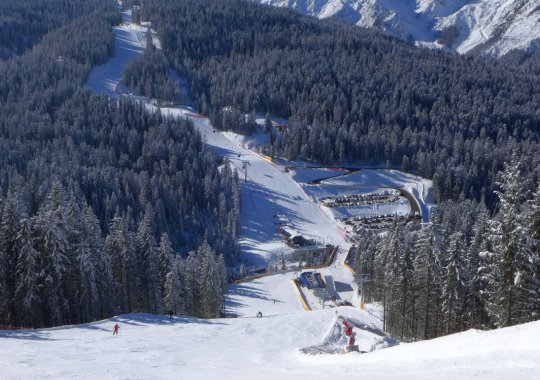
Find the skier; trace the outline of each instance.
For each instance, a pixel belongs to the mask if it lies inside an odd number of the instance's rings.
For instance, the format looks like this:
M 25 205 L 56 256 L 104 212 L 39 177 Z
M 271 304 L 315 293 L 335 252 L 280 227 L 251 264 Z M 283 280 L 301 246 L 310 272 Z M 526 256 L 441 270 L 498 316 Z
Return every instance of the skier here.
M 113 335 L 118 335 L 119 328 L 120 328 L 118 324 L 115 324 L 113 328 L 114 332 L 113 330 Z
M 263 312 L 259 311 L 256 316 L 258 317 L 256 318 L 262 318 L 262 313 Z
M 173 318 L 173 312 L 171 309 L 169 312 L 169 319 L 172 320 Z
M 355 343 L 355 339 L 356 333 L 353 332 L 350 336 L 349 339 L 348 344 L 351 349 L 353 347 Z

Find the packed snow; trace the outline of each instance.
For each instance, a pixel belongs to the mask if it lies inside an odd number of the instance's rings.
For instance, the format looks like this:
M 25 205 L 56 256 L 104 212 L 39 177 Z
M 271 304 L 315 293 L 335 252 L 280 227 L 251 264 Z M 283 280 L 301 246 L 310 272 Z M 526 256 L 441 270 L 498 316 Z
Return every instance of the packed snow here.
M 151 379 L 277 379 L 287 380 L 308 377 L 320 379 L 400 379 L 404 380 L 437 379 L 474 379 L 479 380 L 540 379 L 540 322 L 487 332 L 473 330 L 441 338 L 383 349 L 365 354 L 351 353 L 346 355 L 332 354 L 311 355 L 303 353 L 302 349 L 317 346 L 328 347 L 340 339 L 338 334 L 331 335 L 336 323 L 336 308 L 311 312 L 301 312 L 271 316 L 210 320 L 176 316 L 172 322 L 166 317 L 143 314 L 130 314 L 95 323 L 51 329 L 0 332 L 0 358 L 3 379 Z M 369 351 L 380 338 L 372 314 L 346 307 L 338 310 L 339 316 L 354 319 L 371 328 L 358 330 L 357 342 L 361 351 Z M 113 336 L 111 330 L 116 322 L 120 325 L 119 336 Z
M 113 28 L 115 40 L 115 51 L 114 56 L 103 65 L 95 66 L 91 71 L 87 80 L 87 86 L 96 93 L 105 94 L 111 96 L 119 96 L 121 89 L 119 85 L 121 80 L 124 67 L 130 61 L 135 59 L 143 53 L 145 48 L 146 34 L 148 26 L 137 26 L 131 22 L 131 10 L 122 12 L 122 25 Z

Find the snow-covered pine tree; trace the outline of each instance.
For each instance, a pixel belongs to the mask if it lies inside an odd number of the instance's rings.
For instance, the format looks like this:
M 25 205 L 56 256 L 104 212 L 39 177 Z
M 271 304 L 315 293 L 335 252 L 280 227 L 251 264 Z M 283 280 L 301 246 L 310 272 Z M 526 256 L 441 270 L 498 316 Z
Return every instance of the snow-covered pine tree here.
M 201 312 L 200 316 L 204 318 L 219 318 L 223 303 L 222 290 L 222 281 L 220 271 L 218 268 L 215 258 L 215 253 L 209 245 L 205 242 L 198 248 L 197 254 L 200 258 L 199 285 L 200 292 Z
M 0 285 L 4 289 L 3 308 L 3 319 L 0 314 L 0 319 L 2 319 L 8 324 L 12 324 L 19 320 L 15 300 L 15 293 L 17 285 L 16 280 L 16 271 L 18 255 L 17 250 L 17 243 L 18 219 L 14 197 L 9 195 L 4 205 L 2 215 L 0 222 L 0 263 L 2 267 L 3 280 L 2 281 L 3 285 Z
M 479 213 L 473 229 L 473 235 L 471 243 L 467 250 L 466 260 L 469 274 L 467 279 L 465 304 L 464 308 L 466 316 L 465 328 L 475 328 L 479 329 L 488 327 L 489 321 L 481 293 L 485 288 L 485 284 L 482 279 L 481 268 L 485 266 L 481 258 L 481 252 L 486 252 L 488 241 L 488 215 L 486 210 L 482 209 Z
M 462 331 L 464 326 L 465 312 L 464 308 L 466 293 L 466 285 L 469 274 L 466 264 L 465 250 L 462 232 L 456 232 L 450 236 L 446 255 L 445 270 L 443 276 L 442 295 L 442 308 L 445 320 L 445 333 L 450 334 L 456 332 Z
M 402 276 L 403 272 L 401 267 L 402 263 L 401 257 L 402 255 L 402 249 L 400 232 L 397 223 L 397 219 L 395 219 L 390 234 L 384 240 L 386 241 L 381 246 L 381 250 L 380 255 L 386 257 L 384 268 L 384 289 L 383 308 L 384 306 L 383 322 L 384 330 L 389 332 L 393 335 L 402 330 L 400 324 L 402 320 L 400 313 L 399 315 L 401 302 L 401 292 Z
M 32 327 L 36 326 L 41 322 L 40 317 L 40 303 L 39 274 L 40 272 L 38 254 L 33 245 L 33 241 L 32 222 L 30 218 L 23 218 L 20 223 L 19 230 L 17 234 L 17 242 L 18 258 L 16 271 L 17 285 L 15 295 L 21 324 L 26 327 Z
M 139 288 L 136 281 L 137 279 L 135 268 L 135 255 L 134 238 L 133 233 L 129 230 L 127 220 L 117 215 L 113 220 L 109 229 L 109 233 L 105 240 L 105 256 L 111 261 L 112 277 L 116 295 L 114 298 L 117 303 L 115 308 L 121 312 L 130 312 L 140 310 L 139 299 Z
M 173 258 L 170 267 L 169 272 L 166 276 L 164 295 L 163 303 L 165 311 L 172 311 L 176 314 L 185 314 L 185 306 L 184 302 L 185 298 L 185 290 L 183 274 L 183 263 L 181 258 L 178 256 Z
M 402 245 L 401 268 L 402 272 L 400 288 L 401 297 L 400 313 L 402 317 L 400 336 L 402 340 L 406 340 L 408 341 L 416 339 L 417 317 L 414 282 L 414 241 L 415 235 L 409 227 L 406 227 L 407 229 L 403 235 Z
M 387 264 L 389 250 L 387 249 L 388 237 L 384 237 L 378 241 L 375 251 L 374 255 L 373 276 L 373 280 L 375 287 L 375 297 L 383 303 L 383 312 L 386 300 L 386 295 L 385 293 L 387 289 L 385 276 L 386 262 Z
M 198 279 L 199 259 L 194 251 L 190 251 L 184 263 L 183 268 L 184 276 L 183 274 L 184 281 L 185 293 L 184 302 L 186 314 L 194 315 L 198 315 L 200 302 L 198 283 Z
M 496 192 L 500 202 L 497 217 L 491 223 L 490 235 L 493 258 L 487 277 L 487 290 L 489 294 L 487 308 L 491 318 L 496 326 L 503 327 L 525 322 L 530 320 L 536 306 L 530 297 L 535 293 L 535 267 L 533 263 L 533 252 L 530 238 L 525 223 L 521 206 L 525 199 L 525 195 L 522 187 L 523 181 L 520 174 L 520 163 L 513 157 L 511 163 L 506 166 L 497 185 L 501 189 Z
M 161 289 L 162 295 L 164 290 L 165 285 L 166 277 L 171 270 L 172 261 L 174 257 L 172 248 L 171 243 L 169 237 L 167 233 L 163 233 L 161 236 L 159 245 L 158 249 L 159 269 L 159 278 Z
M 36 215 L 34 225 L 35 247 L 41 260 L 42 294 L 41 298 L 44 303 L 44 326 L 50 326 L 62 324 L 67 322 L 67 317 L 64 306 L 68 301 L 65 296 L 62 282 L 65 276 L 68 265 L 67 252 L 68 248 L 67 227 L 66 195 L 64 190 L 59 182 L 53 182 L 51 189 Z
M 111 258 L 105 252 L 104 241 L 99 221 L 95 215 L 91 207 L 85 206 L 83 220 L 84 218 L 85 236 L 94 263 L 96 287 L 98 300 L 98 304 L 96 310 L 97 314 L 95 318 L 104 318 L 113 312 L 117 303 L 116 296 L 116 291 L 113 279 Z
M 90 245 L 90 242 L 86 234 L 88 229 L 83 218 L 80 218 L 84 221 L 81 224 L 81 241 L 77 251 L 76 261 L 78 276 L 78 282 L 77 303 L 79 307 L 81 321 L 89 321 L 93 320 L 97 317 L 98 313 L 100 301 L 97 288 L 97 271 L 95 257 L 96 254 Z
M 414 250 L 413 252 L 412 232 L 408 226 L 399 227 L 395 222 L 393 228 L 387 239 L 387 243 L 383 245 L 387 250 L 386 257 L 385 276 L 386 288 L 385 292 L 386 300 L 386 311 L 384 312 L 386 323 L 386 330 L 394 336 L 398 337 L 402 340 L 410 340 L 415 338 L 414 334 L 416 321 L 415 304 L 415 300 L 413 290 L 413 275 L 414 271 L 413 260 Z
M 221 291 L 223 295 L 226 291 L 228 280 L 227 271 L 225 263 L 224 255 L 222 254 L 221 254 L 217 256 L 216 263 L 221 283 Z
M 163 310 L 161 289 L 161 285 L 159 277 L 159 263 L 158 252 L 152 231 L 151 224 L 151 219 L 148 211 L 144 216 L 140 222 L 136 237 L 138 265 L 140 269 L 140 276 L 142 288 L 143 303 L 145 310 L 157 314 L 161 314 Z
M 374 273 L 375 271 L 375 259 L 379 240 L 378 236 L 368 230 L 360 230 L 358 240 L 358 245 L 356 248 L 354 263 L 356 273 L 367 276 L 371 281 L 363 283 L 364 299 L 366 302 L 370 302 L 374 300 L 374 289 L 377 285 L 373 280 L 375 277 Z
M 535 305 L 531 319 L 534 320 L 540 318 L 540 182 L 532 198 L 528 203 L 528 212 L 526 218 L 527 232 L 531 240 L 531 251 L 532 255 L 531 259 L 534 267 L 534 273 L 531 299 Z
M 441 273 L 442 269 L 440 261 L 444 247 L 444 234 L 440 225 L 426 224 L 422 228 L 417 235 L 415 247 L 414 270 L 414 284 L 416 296 L 416 309 L 418 313 L 418 338 L 423 339 L 429 339 L 440 335 L 442 323 L 440 299 L 441 291 Z
M 85 238 L 82 214 L 75 195 L 72 188 L 68 192 L 66 202 L 66 225 L 67 247 L 65 254 L 66 258 L 66 266 L 65 275 L 62 281 L 63 292 L 68 302 L 64 304 L 64 312 L 69 322 L 75 324 L 85 321 L 92 320 L 97 299 L 95 287 L 95 283 L 93 262 L 90 258 L 89 250 Z
M 0 250 L 0 323 L 7 323 L 7 317 L 8 313 L 7 308 L 7 296 L 6 275 L 5 269 L 6 265 L 6 259 L 4 254 Z

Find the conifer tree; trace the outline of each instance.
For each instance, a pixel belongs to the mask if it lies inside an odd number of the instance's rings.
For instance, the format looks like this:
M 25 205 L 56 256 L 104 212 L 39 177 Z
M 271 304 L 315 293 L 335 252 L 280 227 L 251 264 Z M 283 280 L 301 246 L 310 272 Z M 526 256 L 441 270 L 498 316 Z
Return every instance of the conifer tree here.
M 416 309 L 418 312 L 418 334 L 420 339 L 429 339 L 439 335 L 441 328 L 440 294 L 441 274 L 441 260 L 444 244 L 444 236 L 440 226 L 428 224 L 423 226 L 418 234 L 415 246 L 415 254 L 414 265 L 415 271 L 414 278 L 416 293 Z
M 535 267 L 530 236 L 527 235 L 527 230 L 521 208 L 521 204 L 525 199 L 523 187 L 523 180 L 520 174 L 520 164 L 514 156 L 512 162 L 506 166 L 498 185 L 500 189 L 496 193 L 500 201 L 499 213 L 496 220 L 492 221 L 490 235 L 492 242 L 492 253 L 494 257 L 487 279 L 487 284 L 490 295 L 488 305 L 488 311 L 496 326 L 503 327 L 529 321 L 536 306 L 531 298 L 536 292 Z
M 116 216 L 113 220 L 109 230 L 109 233 L 105 240 L 105 252 L 106 256 L 111 263 L 113 282 L 116 292 L 117 309 L 122 312 L 128 312 L 141 310 L 138 302 L 139 298 L 139 288 L 136 283 L 137 279 L 135 268 L 136 262 L 135 255 L 134 238 L 133 233 L 129 230 L 127 220 L 122 217 Z
M 159 315 L 163 312 L 161 288 L 161 283 L 159 277 L 159 264 L 158 251 L 152 231 L 149 213 L 147 211 L 140 222 L 136 238 L 137 246 L 137 264 L 139 268 L 140 278 L 142 291 L 143 303 L 145 310 Z
M 193 315 L 199 315 L 200 306 L 200 302 L 198 282 L 198 277 L 199 259 L 197 255 L 194 251 L 190 251 L 183 265 L 184 272 L 184 276 L 185 297 L 184 302 L 186 313 Z
M 36 323 L 39 323 L 39 307 L 42 301 L 40 298 L 39 280 L 40 272 L 38 254 L 33 245 L 32 223 L 30 218 L 22 218 L 17 236 L 18 259 L 16 271 L 17 283 L 15 298 L 18 304 L 20 319 L 23 326 L 28 327 L 34 327 Z
M 185 289 L 183 277 L 183 263 L 181 257 L 173 257 L 170 267 L 169 272 L 166 276 L 164 295 L 163 301 L 165 310 L 169 310 L 176 314 L 185 314 Z
M 467 281 L 467 287 L 465 305 L 464 307 L 467 318 L 466 326 L 469 328 L 486 328 L 489 322 L 483 299 L 482 294 L 486 286 L 483 280 L 482 270 L 485 266 L 483 258 L 487 250 L 488 244 L 488 216 L 485 211 L 481 211 L 473 228 L 473 236 L 472 241 L 467 250 L 467 264 L 469 275 Z
M 18 257 L 17 248 L 17 244 L 18 220 L 15 202 L 13 196 L 8 196 L 3 208 L 2 217 L 0 221 L 0 264 L 2 264 L 3 283 L 0 287 L 4 287 L 3 309 L 4 319 L 8 324 L 12 324 L 19 319 L 17 315 L 15 300 L 15 293 L 17 285 L 16 280 L 16 270 Z
M 223 254 L 221 254 L 217 256 L 216 263 L 221 283 L 221 292 L 223 295 L 226 291 L 228 280 L 227 271 Z
M 211 247 L 205 242 L 198 249 L 197 254 L 200 258 L 199 284 L 201 308 L 201 316 L 205 318 L 216 318 L 220 316 L 220 314 L 223 302 L 222 297 L 222 277 L 217 265 L 215 258 L 215 254 Z
M 456 232 L 450 236 L 446 257 L 447 257 L 442 290 L 442 308 L 445 318 L 445 333 L 448 334 L 461 331 L 463 327 L 463 318 L 465 314 L 464 305 L 466 294 L 466 285 L 468 276 L 465 259 L 465 249 L 463 245 L 463 237 L 461 232 Z
M 40 208 L 35 219 L 35 246 L 41 261 L 42 277 L 42 299 L 44 303 L 44 322 L 46 326 L 58 325 L 67 322 L 67 318 L 65 306 L 68 302 L 65 295 L 62 281 L 65 277 L 68 266 L 68 258 L 67 254 L 68 248 L 66 204 L 66 197 L 65 192 L 60 183 L 54 182 L 50 191 L 44 203 Z
M 170 273 L 173 257 L 173 252 L 168 234 L 165 233 L 161 235 L 159 246 L 158 248 L 159 268 L 159 277 L 161 289 L 163 293 L 166 276 Z
M 540 318 L 540 182 L 532 198 L 528 203 L 529 209 L 526 219 L 527 229 L 527 233 L 530 237 L 531 251 L 531 261 L 534 268 L 534 274 L 532 280 L 532 291 L 530 296 L 532 301 L 535 305 L 530 319 L 534 320 Z
M 83 222 L 86 244 L 90 253 L 90 258 L 93 263 L 94 274 L 97 303 L 95 306 L 95 314 L 93 318 L 104 318 L 109 315 L 115 310 L 116 301 L 116 290 L 114 284 L 112 269 L 112 264 L 110 256 L 105 253 L 104 242 L 98 220 L 90 207 L 86 206 L 84 210 Z

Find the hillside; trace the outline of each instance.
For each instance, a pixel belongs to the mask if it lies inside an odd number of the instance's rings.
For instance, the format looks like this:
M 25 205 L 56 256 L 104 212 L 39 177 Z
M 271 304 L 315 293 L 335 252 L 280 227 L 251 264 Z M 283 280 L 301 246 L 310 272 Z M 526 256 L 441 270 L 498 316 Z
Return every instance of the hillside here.
M 448 48 L 461 54 L 478 53 L 499 58 L 514 49 L 524 50 L 538 48 L 540 39 L 540 2 L 519 0 L 458 0 L 454 1 L 442 0 L 342 0 L 252 0 L 257 2 L 274 6 L 290 8 L 302 13 L 320 18 L 336 17 L 359 26 L 380 29 L 405 40 L 414 42 L 419 45 L 441 48 Z

